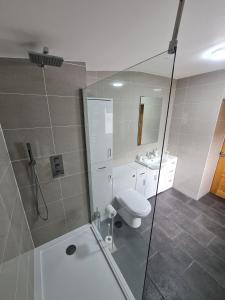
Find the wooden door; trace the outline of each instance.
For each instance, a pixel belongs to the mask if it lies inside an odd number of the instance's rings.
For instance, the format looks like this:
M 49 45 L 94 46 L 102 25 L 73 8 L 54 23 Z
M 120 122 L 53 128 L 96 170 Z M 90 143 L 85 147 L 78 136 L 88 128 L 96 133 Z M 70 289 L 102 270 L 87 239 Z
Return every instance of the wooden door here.
M 220 156 L 218 161 L 217 166 L 212 184 L 211 189 L 210 191 L 216 195 L 220 197 L 225 199 L 225 141 L 224 139 L 224 143 L 220 153 Z

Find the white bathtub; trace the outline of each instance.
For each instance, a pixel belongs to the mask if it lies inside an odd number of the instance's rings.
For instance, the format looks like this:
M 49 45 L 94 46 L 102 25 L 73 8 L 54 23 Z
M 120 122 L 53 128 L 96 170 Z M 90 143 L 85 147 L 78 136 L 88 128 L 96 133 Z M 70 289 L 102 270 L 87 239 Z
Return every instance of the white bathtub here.
M 107 248 L 101 249 L 97 238 L 100 239 L 96 230 L 90 223 L 82 227 L 64 235 L 35 249 L 35 300 L 106 300 L 114 300 L 135 299 L 130 290 L 110 253 Z M 71 255 L 66 255 L 66 248 L 73 243 L 77 248 L 76 252 Z

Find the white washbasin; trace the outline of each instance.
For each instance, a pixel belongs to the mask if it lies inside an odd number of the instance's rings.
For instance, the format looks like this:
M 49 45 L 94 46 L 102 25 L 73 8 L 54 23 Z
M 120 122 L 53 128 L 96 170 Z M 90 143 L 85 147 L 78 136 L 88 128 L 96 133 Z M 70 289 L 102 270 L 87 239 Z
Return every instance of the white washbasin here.
M 160 161 L 161 157 L 155 157 L 150 159 L 145 156 L 143 156 L 139 159 L 141 160 L 136 160 L 136 162 L 145 166 L 151 169 L 155 170 L 159 169 L 160 165 Z M 162 160 L 162 164 L 165 164 L 167 162 L 167 158 L 163 157 Z

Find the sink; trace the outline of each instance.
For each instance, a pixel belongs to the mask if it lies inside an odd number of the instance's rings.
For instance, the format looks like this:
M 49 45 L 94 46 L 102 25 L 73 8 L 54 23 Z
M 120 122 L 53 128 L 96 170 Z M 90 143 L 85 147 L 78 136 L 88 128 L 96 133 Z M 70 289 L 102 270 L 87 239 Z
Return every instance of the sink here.
M 150 159 L 146 156 L 142 156 L 137 160 L 136 161 L 136 162 L 145 166 L 153 170 L 158 170 L 160 166 L 160 160 L 162 158 L 158 156 Z M 167 162 L 167 158 L 163 157 L 162 160 L 162 164 L 165 164 Z

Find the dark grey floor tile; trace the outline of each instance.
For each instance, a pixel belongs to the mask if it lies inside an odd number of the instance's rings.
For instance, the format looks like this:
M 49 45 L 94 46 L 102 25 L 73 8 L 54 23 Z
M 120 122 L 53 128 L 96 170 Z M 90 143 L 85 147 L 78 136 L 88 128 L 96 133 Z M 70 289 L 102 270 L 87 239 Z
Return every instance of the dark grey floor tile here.
M 225 231 L 224 227 L 221 226 L 216 223 L 211 219 L 204 215 L 200 215 L 196 220 L 196 222 L 200 224 L 206 228 L 217 236 L 224 240 L 225 242 Z
M 182 232 L 182 230 L 177 224 L 173 222 L 172 218 L 168 217 L 160 217 L 162 218 L 157 218 L 156 220 L 158 227 L 162 229 L 167 236 L 171 239 L 173 239 Z
M 188 204 L 190 207 L 194 208 L 203 213 L 214 220 L 216 222 L 222 225 L 225 225 L 225 219 L 224 215 L 219 213 L 219 212 L 212 208 L 206 205 L 201 202 L 195 200 L 191 200 Z
M 156 286 L 149 277 L 150 276 L 147 276 L 144 289 L 143 296 L 143 300 L 162 300 L 164 299 L 161 294 L 157 287 Z
M 161 229 L 156 227 L 157 228 L 154 228 L 152 237 L 151 246 L 155 251 L 155 253 L 158 252 L 165 258 L 170 268 L 179 273 L 182 274 L 187 267 L 189 266 L 192 261 L 192 258 L 186 254 L 183 250 L 177 247 L 175 243 L 164 234 Z
M 137 262 L 136 258 L 131 253 L 129 248 L 125 246 L 113 253 L 113 256 L 121 271 L 131 290 L 135 297 L 135 299 L 140 300 L 142 299 L 142 293 L 144 284 L 145 270 L 145 265 L 140 265 L 138 260 Z
M 199 298 L 194 292 L 183 278 L 175 271 L 169 266 L 165 258 L 158 252 L 149 262 L 148 271 L 148 275 L 154 283 L 159 289 L 161 293 L 165 299 L 181 300 L 185 299 L 186 300 L 203 300 L 203 298 Z
M 207 246 L 210 241 L 212 240 L 215 235 L 204 227 L 196 223 L 193 223 L 193 221 L 185 216 L 185 215 L 177 211 L 174 211 L 170 216 L 171 219 L 177 224 L 185 231 L 187 232 L 192 236 L 197 239 L 200 244 L 204 246 Z
M 163 198 L 163 201 L 161 198 L 157 199 L 156 203 L 155 216 L 156 220 L 159 217 L 166 217 L 170 215 L 173 211 L 173 209 Z
M 195 260 L 217 281 L 221 286 L 225 287 L 225 262 L 220 259 L 210 251 L 203 247 L 195 240 L 189 235 L 185 233 L 182 233 L 176 240 L 177 246 L 178 246 L 182 249 Z
M 225 202 L 223 199 L 222 201 L 214 202 L 216 203 L 212 206 L 213 208 L 214 209 L 218 211 L 218 212 L 224 215 L 225 215 Z
M 195 262 L 190 266 L 192 267 L 188 268 L 184 275 L 184 279 L 192 289 L 196 291 L 196 292 L 199 296 L 199 298 L 206 300 L 221 300 L 225 299 L 225 289 L 220 286 L 211 276 L 200 267 L 200 265 Z
M 171 196 L 171 197 L 168 198 L 168 203 L 173 209 L 173 210 L 177 209 L 176 210 L 182 213 L 193 220 L 197 218 L 199 214 L 196 210 L 192 209 L 192 207 L 180 201 L 176 198 Z
M 193 199 L 189 197 L 184 194 L 173 188 L 170 189 L 162 193 L 164 197 L 165 196 L 167 199 L 168 195 L 171 195 L 175 197 L 179 200 L 181 200 L 181 201 L 186 203 L 190 200 Z
M 225 261 L 225 241 L 224 241 L 217 237 L 216 237 L 209 243 L 208 248 L 209 249 L 222 259 Z
M 216 203 L 214 198 L 209 194 L 206 195 L 199 199 L 199 203 L 200 202 L 210 207 L 214 205 Z

